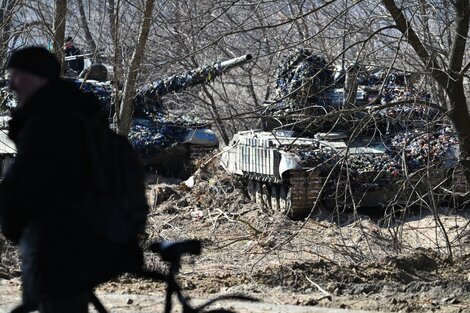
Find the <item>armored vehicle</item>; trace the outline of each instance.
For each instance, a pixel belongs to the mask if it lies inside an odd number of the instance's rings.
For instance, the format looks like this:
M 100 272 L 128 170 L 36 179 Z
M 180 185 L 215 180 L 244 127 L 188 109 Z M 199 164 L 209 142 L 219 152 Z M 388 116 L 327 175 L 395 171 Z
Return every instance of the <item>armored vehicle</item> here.
M 129 135 L 129 139 L 141 158 L 144 165 L 165 176 L 186 177 L 194 170 L 195 160 L 219 147 L 219 143 L 216 135 L 207 125 L 197 121 L 191 116 L 176 116 L 164 110 L 162 104 L 162 97 L 170 93 L 177 92 L 193 86 L 209 82 L 231 69 L 246 63 L 252 59 L 251 54 L 207 65 L 159 80 L 138 89 L 133 102 L 134 106 L 133 121 Z M 115 89 L 110 81 L 87 80 L 82 78 L 68 78 L 75 82 L 84 92 L 91 92 L 95 94 L 102 105 L 103 109 L 108 115 L 111 123 L 114 112 L 113 102 Z M 4 114 L 3 119 L 8 120 L 8 111 L 17 104 L 7 89 L 5 81 L 0 81 L 0 104 Z M 13 150 L 4 152 L 0 150 L 0 155 L 9 156 L 13 155 L 14 148 L 11 142 L 7 141 L 6 126 L 2 130 L 5 138 L 0 138 L 6 145 L 11 146 Z
M 304 49 L 299 49 L 290 54 L 281 64 L 277 72 L 276 100 L 267 104 L 263 117 L 263 129 L 238 132 L 222 155 L 222 165 L 230 173 L 247 178 L 248 193 L 253 200 L 295 218 L 304 217 L 312 212 L 314 208 L 336 208 L 340 210 L 348 208 L 405 207 L 420 205 L 428 206 L 445 201 L 455 201 L 455 196 L 467 191 L 465 180 L 460 172 L 457 159 L 459 143 L 441 111 L 422 104 L 429 100 L 429 94 L 417 91 L 413 86 L 414 74 L 361 68 L 358 64 L 353 64 L 345 71 L 336 72 L 328 66 L 326 61 Z

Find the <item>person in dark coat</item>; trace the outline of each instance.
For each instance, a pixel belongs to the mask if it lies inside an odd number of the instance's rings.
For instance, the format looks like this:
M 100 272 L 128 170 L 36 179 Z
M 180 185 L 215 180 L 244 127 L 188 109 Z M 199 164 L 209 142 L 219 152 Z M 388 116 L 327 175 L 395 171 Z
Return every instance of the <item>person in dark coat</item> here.
M 82 54 L 81 50 L 79 48 L 75 47 L 73 42 L 73 38 L 69 36 L 66 40 L 64 47 L 64 53 L 66 57 L 69 56 L 77 56 Z M 81 57 L 78 57 L 74 60 L 67 61 L 68 66 L 77 73 L 78 76 L 83 70 L 84 68 L 84 61 L 83 56 L 79 56 Z
M 37 47 L 29 47 L 14 52 L 9 59 L 10 87 L 17 95 L 18 105 L 9 124 L 9 136 L 16 144 L 17 154 L 13 164 L 8 170 L 0 186 L 0 227 L 5 236 L 19 246 L 22 263 L 23 303 L 34 306 L 39 305 L 40 312 L 88 312 L 88 303 L 91 290 L 100 283 L 125 272 L 136 270 L 143 264 L 143 256 L 136 240 L 117 244 L 99 237 L 80 215 L 79 203 L 90 180 L 90 167 L 84 156 L 89 148 L 83 137 L 81 121 L 77 116 L 87 119 L 101 112 L 97 99 L 91 94 L 84 94 L 72 83 L 60 79 L 60 66 L 54 56 L 45 49 Z

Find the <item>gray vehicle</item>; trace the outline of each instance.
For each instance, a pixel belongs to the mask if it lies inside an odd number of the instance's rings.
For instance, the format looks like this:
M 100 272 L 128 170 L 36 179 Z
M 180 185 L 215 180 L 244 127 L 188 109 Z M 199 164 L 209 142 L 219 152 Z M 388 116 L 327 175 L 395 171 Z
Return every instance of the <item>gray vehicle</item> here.
M 445 202 L 449 205 L 455 205 L 457 199 L 469 190 L 457 164 L 458 142 L 451 127 L 440 113 L 412 102 L 417 100 L 426 101 L 428 94 L 413 91 L 410 73 L 391 73 L 379 77 L 377 69 L 366 71 L 355 65 L 337 75 L 328 67 L 326 61 L 305 49 L 295 51 L 284 60 L 277 72 L 277 101 L 273 101 L 268 105 L 263 116 L 265 129 L 238 132 L 224 150 L 221 159 L 222 165 L 229 173 L 247 178 L 247 193 L 255 201 L 295 218 L 305 217 L 316 208 L 335 208 L 341 210 L 351 208 L 405 208 L 413 206 L 428 206 Z M 390 105 L 394 102 L 405 102 L 409 99 L 410 105 Z
M 241 66 L 252 59 L 251 54 L 239 57 L 207 65 L 159 80 L 138 89 L 134 101 L 134 110 L 133 121 L 129 135 L 129 139 L 145 166 L 165 176 L 188 177 L 195 168 L 195 161 L 218 147 L 219 143 L 217 137 L 207 124 L 198 123 L 192 116 L 177 116 L 163 110 L 162 97 L 168 94 L 181 91 L 187 88 L 209 82 L 222 74 L 235 67 Z M 111 124 L 114 113 L 113 101 L 115 89 L 111 82 L 77 78 L 67 78 L 74 82 L 85 92 L 90 92 L 96 95 L 108 116 Z M 3 113 L 3 119 L 8 120 L 8 111 L 17 104 L 7 89 L 5 81 L 0 81 L 0 103 Z M 7 140 L 6 125 L 2 130 L 4 136 L 0 139 L 4 144 L 5 151 L 0 151 L 0 157 L 11 157 L 14 153 L 14 147 L 11 142 Z M 103 71 L 97 69 L 98 76 L 102 77 Z M 91 77 L 95 78 L 93 71 Z M 7 146 L 13 149 L 7 150 Z

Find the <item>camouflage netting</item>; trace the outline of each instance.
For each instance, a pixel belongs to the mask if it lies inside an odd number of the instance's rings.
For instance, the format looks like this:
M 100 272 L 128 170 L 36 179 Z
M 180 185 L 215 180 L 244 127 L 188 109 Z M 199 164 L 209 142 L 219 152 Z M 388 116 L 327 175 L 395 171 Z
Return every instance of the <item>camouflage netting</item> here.
M 147 159 L 151 159 L 160 152 L 178 142 L 182 142 L 194 128 L 200 127 L 199 126 L 197 119 L 187 116 L 177 116 L 172 114 L 159 112 L 161 113 L 148 113 L 143 116 L 134 119 L 129 135 L 129 138 L 133 146 L 142 158 Z
M 284 58 L 277 69 L 276 74 L 277 78 L 276 83 L 276 98 L 279 99 L 283 98 L 286 103 L 292 107 L 302 107 L 309 103 L 314 103 L 322 92 L 329 88 L 332 82 L 332 71 L 327 67 L 327 63 L 324 58 L 314 55 L 307 49 L 296 49 Z
M 129 140 L 144 161 L 148 160 L 163 150 L 169 147 L 174 143 L 182 141 L 184 137 L 182 131 L 175 131 L 185 127 L 185 125 L 181 123 L 181 119 L 173 120 L 161 112 L 162 108 L 159 97 L 154 100 L 155 111 L 160 111 L 160 113 L 152 114 L 134 102 L 135 107 L 134 116 L 129 135 Z M 101 83 L 93 82 L 82 83 L 77 81 L 84 92 L 91 92 L 97 97 L 109 117 L 111 123 L 114 112 L 113 102 L 114 96 L 114 87 L 108 82 Z
M 424 132 L 418 129 L 414 129 L 410 131 L 397 133 L 391 139 L 391 145 L 398 151 L 404 151 L 407 165 L 409 170 L 413 172 L 425 167 L 429 164 L 434 165 L 438 164 L 442 166 L 449 162 L 454 164 L 457 160 L 453 159 L 453 154 L 449 154 L 450 150 L 454 148 L 458 143 L 458 140 L 451 127 L 445 127 L 429 132 Z
M 305 166 L 314 166 L 322 176 L 327 177 L 332 169 L 334 171 L 333 178 L 340 177 L 342 173 L 347 173 L 351 179 L 351 187 L 356 190 L 379 190 L 388 186 L 391 178 L 396 179 L 405 178 L 405 175 L 411 175 L 419 172 L 426 168 L 435 169 L 449 169 L 457 166 L 456 151 L 454 151 L 458 141 L 450 126 L 429 132 L 423 132 L 417 128 L 409 131 L 398 132 L 386 138 L 381 141 L 386 147 L 384 154 L 369 154 L 365 153 L 345 154 L 339 154 L 330 148 L 322 147 L 317 143 L 308 147 L 291 147 L 290 152 L 297 157 L 299 162 Z
M 113 107 L 112 107 L 114 95 L 114 87 L 108 82 L 86 82 L 84 83 L 80 81 L 76 81 L 76 83 L 84 92 L 93 93 L 98 99 L 104 110 L 110 114 L 115 111 Z
M 399 131 L 408 131 L 415 128 L 422 128 L 431 121 L 443 120 L 443 114 L 434 108 L 422 103 L 430 100 L 430 94 L 423 90 L 417 90 L 412 82 L 421 79 L 417 75 L 408 72 L 376 67 L 359 67 L 357 82 L 358 86 L 353 107 L 349 108 L 357 108 L 358 112 L 342 111 L 346 95 L 345 89 L 343 88 L 345 71 L 341 70 L 333 74 L 324 58 L 314 55 L 308 49 L 296 49 L 283 59 L 277 70 L 275 103 L 268 106 L 262 114 L 265 121 L 266 130 L 281 129 L 286 125 L 300 136 L 312 136 L 317 132 L 328 132 L 332 130 L 339 130 L 349 132 L 360 127 L 362 135 L 373 129 L 378 130 L 383 134 L 389 135 Z M 400 105 L 393 105 L 378 111 L 369 111 L 370 106 L 387 105 L 400 101 Z
M 0 114 L 4 114 L 8 112 L 9 112 L 9 110 L 15 106 L 16 106 L 16 102 L 13 96 L 9 91 L 8 87 L 7 80 L 1 79 L 0 77 Z

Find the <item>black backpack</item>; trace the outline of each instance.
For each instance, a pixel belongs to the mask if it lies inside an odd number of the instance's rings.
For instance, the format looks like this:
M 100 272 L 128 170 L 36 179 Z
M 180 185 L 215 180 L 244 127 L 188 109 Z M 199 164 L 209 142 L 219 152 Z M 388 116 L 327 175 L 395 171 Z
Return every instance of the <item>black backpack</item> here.
M 98 236 L 115 243 L 125 243 L 136 239 L 139 234 L 143 232 L 148 214 L 148 206 L 145 193 L 144 170 L 136 153 L 127 139 L 113 132 L 99 115 L 89 118 L 81 117 L 84 132 L 85 144 L 88 151 L 84 153 L 90 167 L 90 182 L 85 190 L 82 199 L 78 202 L 79 215 L 84 221 Z

